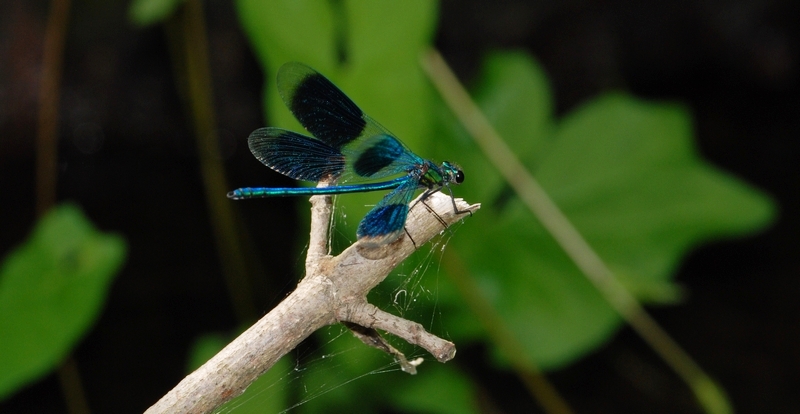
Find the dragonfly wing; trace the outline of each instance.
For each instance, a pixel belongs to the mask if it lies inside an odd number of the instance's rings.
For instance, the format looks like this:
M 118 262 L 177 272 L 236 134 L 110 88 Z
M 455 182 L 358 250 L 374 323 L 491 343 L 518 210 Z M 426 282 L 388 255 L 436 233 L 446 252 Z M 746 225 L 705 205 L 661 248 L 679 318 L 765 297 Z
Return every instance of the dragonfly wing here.
M 313 135 L 332 147 L 338 149 L 362 135 L 367 127 L 367 121 L 359 107 L 331 82 L 312 68 L 297 62 L 290 62 L 283 65 L 278 71 L 277 80 L 279 93 L 287 106 L 300 123 Z
M 363 242 L 375 245 L 385 245 L 398 239 L 403 231 L 409 209 L 409 204 L 418 186 L 418 181 L 409 176 L 409 180 L 402 184 L 384 197 L 364 218 L 360 223 L 357 232 L 357 238 Z
M 251 151 L 258 160 L 275 171 L 297 180 L 304 180 L 316 182 L 326 179 L 337 179 L 345 169 L 345 162 L 344 157 L 340 151 L 319 140 L 290 131 L 278 128 L 267 127 L 255 130 L 248 138 L 248 144 Z
M 317 138 L 330 146 L 343 152 L 348 159 L 348 173 L 353 173 L 352 177 L 362 181 L 366 179 L 376 179 L 410 170 L 410 164 L 417 164 L 422 161 L 384 127 L 367 115 L 351 100 L 329 80 L 308 66 L 295 62 L 290 62 L 283 65 L 278 71 L 278 89 L 286 105 L 303 126 Z
M 408 173 L 423 163 L 422 159 L 413 153 L 398 139 L 385 128 L 366 114 L 351 100 L 329 80 L 308 66 L 295 62 L 290 62 L 283 65 L 278 72 L 278 89 L 286 105 L 303 126 L 322 143 L 344 154 L 345 165 L 341 171 L 339 182 L 362 182 L 384 178 L 394 175 Z
M 343 149 L 346 159 L 346 170 L 356 176 L 365 179 L 377 179 L 400 173 L 408 173 L 423 162 L 421 158 L 411 152 L 394 136 L 387 134 L 380 134 L 372 136 L 360 138 Z

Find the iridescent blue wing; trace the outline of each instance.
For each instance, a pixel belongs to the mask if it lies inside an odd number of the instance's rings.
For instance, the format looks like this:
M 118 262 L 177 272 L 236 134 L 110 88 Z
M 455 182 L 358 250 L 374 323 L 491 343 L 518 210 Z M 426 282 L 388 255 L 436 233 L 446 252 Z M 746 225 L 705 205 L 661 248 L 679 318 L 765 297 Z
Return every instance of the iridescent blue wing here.
M 325 77 L 306 65 L 295 62 L 290 62 L 283 65 L 278 72 L 278 90 L 284 102 L 303 127 L 324 144 L 341 152 L 345 157 L 345 165 L 341 182 L 350 180 L 361 181 L 381 178 L 409 171 L 422 162 L 421 158 L 414 154 L 385 128 L 364 113 L 347 96 Z M 272 156 L 268 154 L 261 154 L 265 157 Z
M 360 222 L 356 233 L 359 240 L 372 245 L 384 245 L 392 242 L 402 235 L 409 209 L 409 204 L 415 192 L 419 186 L 419 180 L 409 179 L 384 197 Z
M 338 149 L 362 135 L 367 128 L 367 122 L 363 117 L 363 112 L 340 90 L 333 83 L 310 67 L 296 62 L 290 62 L 283 65 L 278 71 L 277 78 L 278 91 L 284 102 L 301 125 L 317 138 L 334 148 Z
M 360 137 L 342 149 L 345 156 L 345 166 L 343 174 L 346 180 L 352 178 L 361 181 L 382 178 L 400 173 L 408 173 L 418 168 L 424 161 L 405 147 L 397 138 L 388 134 L 380 134 L 370 136 Z
M 290 131 L 278 128 L 267 127 L 258 129 L 252 133 L 248 139 L 248 144 L 251 151 L 258 160 L 275 171 L 297 180 L 303 180 L 317 182 L 323 179 L 337 179 L 345 169 L 344 155 L 336 149 L 319 140 Z
M 324 178 L 341 184 L 349 181 L 360 182 L 382 178 L 387 176 L 410 171 L 424 161 L 409 151 L 395 138 L 389 135 L 379 135 L 359 140 L 345 148 L 344 154 L 320 140 L 280 128 L 266 127 L 254 131 L 247 140 L 251 151 L 258 160 L 275 171 L 297 180 L 317 182 Z

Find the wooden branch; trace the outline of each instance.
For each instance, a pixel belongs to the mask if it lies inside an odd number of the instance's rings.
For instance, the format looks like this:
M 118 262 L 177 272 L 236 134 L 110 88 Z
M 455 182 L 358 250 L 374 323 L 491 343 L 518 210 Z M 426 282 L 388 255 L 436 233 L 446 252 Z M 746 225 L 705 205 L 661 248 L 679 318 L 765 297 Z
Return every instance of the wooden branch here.
M 328 255 L 328 229 L 332 209 L 329 195 L 311 197 L 312 213 L 310 242 L 306 263 L 306 275 L 292 294 L 202 366 L 186 377 L 174 388 L 147 410 L 146 414 L 165 413 L 207 413 L 244 392 L 248 386 L 317 329 L 338 322 L 347 322 L 351 329 L 356 325 L 365 328 L 356 332 L 359 339 L 392 353 L 403 365 L 403 369 L 412 373 L 419 361 L 408 362 L 395 348 L 383 348 L 376 338 L 376 328 L 393 334 L 425 349 L 442 363 L 453 358 L 456 352 L 454 344 L 428 333 L 423 326 L 383 311 L 367 302 L 367 293 L 385 279 L 389 272 L 422 245 L 454 223 L 469 215 L 455 213 L 450 196 L 435 192 L 423 201 L 414 200 L 406 224 L 406 233 L 394 243 L 376 248 L 366 248 L 357 242 L 335 257 Z M 456 199 L 457 209 L 471 213 L 480 209 L 480 204 L 470 205 L 460 199 Z

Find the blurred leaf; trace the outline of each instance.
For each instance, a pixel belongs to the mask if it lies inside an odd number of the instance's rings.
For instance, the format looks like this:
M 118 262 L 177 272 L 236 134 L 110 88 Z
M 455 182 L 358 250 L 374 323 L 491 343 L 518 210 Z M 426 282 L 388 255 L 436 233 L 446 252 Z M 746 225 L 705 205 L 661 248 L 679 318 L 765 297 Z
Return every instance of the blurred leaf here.
M 525 52 L 505 52 L 486 59 L 479 82 L 475 87 L 475 96 L 479 100 L 481 109 L 494 123 L 498 132 L 503 136 L 511 134 L 521 138 L 508 143 L 515 152 L 528 161 L 543 158 L 547 146 L 553 139 L 552 134 L 555 124 L 547 75 L 539 65 Z M 520 118 L 519 111 L 524 111 L 527 115 Z M 513 83 L 508 83 L 508 79 L 514 79 Z
M 0 400 L 27 383 L 51 371 L 70 351 L 89 328 L 99 314 L 110 283 L 124 261 L 126 244 L 119 236 L 98 232 L 75 205 L 64 204 L 51 211 L 40 220 L 29 239 L 6 258 L 0 270 L 0 329 L 2 339 L 0 345 Z
M 316 66 L 317 70 L 329 70 L 335 65 L 334 23 L 330 2 L 307 0 L 292 1 L 284 0 L 265 2 L 258 0 L 237 0 L 236 5 L 240 21 L 248 37 L 265 72 L 265 89 L 274 89 L 275 70 L 286 62 L 295 60 Z
M 227 335 L 219 333 L 208 333 L 196 339 L 189 352 L 189 355 L 187 363 L 188 367 L 187 372 L 192 372 L 204 364 L 226 346 L 232 339 Z
M 775 214 L 772 202 L 760 192 L 703 162 L 693 148 L 691 117 L 681 106 L 645 102 L 623 94 L 609 94 L 593 100 L 556 123 L 543 117 L 551 111 L 545 85 L 538 81 L 542 72 L 533 60 L 517 53 L 490 55 L 477 100 L 512 147 L 567 216 L 612 269 L 619 275 L 639 298 L 674 299 L 677 291 L 668 280 L 685 252 L 703 241 L 753 232 L 769 224 Z M 552 368 L 565 364 L 597 347 L 614 333 L 622 321 L 486 162 L 458 152 L 476 163 L 464 164 L 468 179 L 458 195 L 484 202 L 484 209 L 459 230 L 452 243 L 497 313 L 541 367 Z M 450 330 L 457 340 L 476 336 L 475 326 L 463 325 Z M 465 312 L 450 316 L 468 324 L 474 316 Z M 475 178 L 470 173 L 476 165 L 479 172 Z
M 300 412 L 309 414 L 337 412 L 377 413 L 381 406 L 385 406 L 386 383 L 392 383 L 396 380 L 402 380 L 402 376 L 409 376 L 393 366 L 393 358 L 386 353 L 366 346 L 341 325 L 321 329 L 315 336 L 323 344 L 322 349 L 326 354 L 298 362 L 303 369 L 303 391 L 300 397 L 301 401 L 308 399 L 300 408 Z M 375 373 L 380 373 L 381 381 L 373 380 Z M 396 372 L 384 372 L 387 368 Z
M 133 0 L 128 11 L 128 17 L 136 25 L 143 27 L 162 22 L 174 13 L 174 11 L 186 0 Z
M 390 398 L 396 408 L 404 412 L 417 413 L 468 414 L 480 412 L 476 400 L 476 391 L 469 380 L 468 376 L 458 370 L 454 364 L 440 364 L 432 361 L 420 367 L 425 369 L 416 376 L 390 388 Z
M 482 74 L 475 88 L 475 100 L 502 136 L 513 136 L 517 138 L 507 142 L 511 149 L 530 165 L 542 157 L 547 147 L 553 139 L 552 132 L 555 126 L 547 77 L 542 69 L 524 52 L 509 52 L 495 55 L 486 60 Z M 448 111 L 439 116 L 447 122 L 444 129 L 435 134 L 436 154 L 438 158 L 457 162 L 465 169 L 466 183 L 457 189 L 459 197 L 485 203 L 496 198 L 507 189 L 507 184 Z M 453 131 L 460 131 L 454 139 L 445 138 L 453 135 Z
M 284 356 L 274 364 L 271 369 L 251 384 L 243 394 L 218 408 L 215 412 L 229 412 L 237 414 L 246 414 L 281 413 L 289 407 L 289 400 L 290 392 L 287 383 L 286 372 L 292 372 L 292 362 L 290 356 Z
M 324 347 L 327 354 L 314 360 L 302 361 L 303 375 L 303 393 L 300 400 L 311 398 L 297 409 L 308 414 L 338 412 L 379 413 L 391 407 L 392 411 L 440 413 L 474 413 L 478 411 L 474 396 L 474 390 L 467 376 L 459 372 L 456 365 L 439 363 L 427 354 L 420 355 L 421 350 L 405 351 L 411 360 L 421 355 L 425 360 L 416 375 L 410 375 L 401 371 L 391 356 L 379 350 L 365 346 L 348 331 L 338 326 L 333 326 L 319 331 L 318 339 L 327 341 Z M 400 349 L 410 347 L 389 335 L 383 336 Z

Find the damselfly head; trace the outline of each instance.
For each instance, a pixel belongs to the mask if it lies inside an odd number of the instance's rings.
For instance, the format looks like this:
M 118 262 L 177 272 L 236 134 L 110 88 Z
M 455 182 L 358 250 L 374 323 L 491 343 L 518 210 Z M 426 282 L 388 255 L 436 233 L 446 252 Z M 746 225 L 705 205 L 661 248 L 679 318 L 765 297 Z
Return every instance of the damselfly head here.
M 460 167 L 456 164 L 445 161 L 442 164 L 442 169 L 443 173 L 448 177 L 447 181 L 457 184 L 461 184 L 464 180 L 464 174 Z

